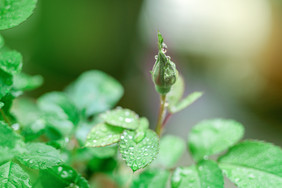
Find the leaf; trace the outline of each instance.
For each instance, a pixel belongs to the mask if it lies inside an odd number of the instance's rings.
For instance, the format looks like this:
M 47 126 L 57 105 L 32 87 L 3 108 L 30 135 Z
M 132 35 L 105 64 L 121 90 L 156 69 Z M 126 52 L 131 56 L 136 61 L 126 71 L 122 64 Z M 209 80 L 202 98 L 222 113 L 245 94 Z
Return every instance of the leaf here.
M 117 153 L 117 145 L 115 144 L 113 145 L 103 147 L 89 148 L 82 148 L 78 150 L 77 151 L 77 155 L 75 157 L 77 160 L 82 161 L 86 161 L 90 160 L 94 157 L 103 159 L 105 158 L 109 158 L 115 156 Z
M 123 88 L 115 79 L 104 73 L 100 71 L 96 70 L 92 70 L 84 73 L 73 83 L 67 88 L 67 93 L 68 95 L 80 110 L 86 110 L 86 115 L 89 116 L 97 114 L 105 111 L 112 108 L 119 100 L 123 94 Z
M 0 34 L 0 47 L 1 49 L 4 45 L 4 39 Z
M 13 162 L 8 162 L 0 166 L 0 187 L 7 188 L 18 187 L 22 187 L 26 188 L 26 187 L 30 188 L 32 187 L 30 181 L 29 175 L 17 164 Z
M 14 89 L 24 91 L 32 90 L 37 88 L 43 84 L 43 77 L 39 75 L 31 76 L 23 73 L 19 73 L 14 76 L 13 83 L 14 81 L 13 87 Z
M 57 117 L 60 119 L 65 120 L 69 120 L 75 125 L 77 125 L 79 121 L 79 113 L 75 106 L 68 98 L 64 93 L 60 92 L 50 92 L 52 93 L 48 93 L 42 96 L 38 99 L 38 104 L 41 110 L 44 111 L 44 112 Z
M 16 51 L 6 50 L 1 50 L 0 53 L 0 69 L 5 72 L 11 75 L 13 75 L 20 72 L 22 67 L 22 57 L 20 53 Z M 1 21 L 1 17 L 0 15 L 0 19 Z M 0 24 L 1 26 L 1 22 L 0 20 Z M 0 14 L 1 16 L 1 12 Z
M 169 110 L 171 113 L 175 113 L 180 111 L 184 109 L 190 105 L 202 96 L 204 94 L 201 92 L 193 92 L 178 103 L 173 106 L 171 106 L 170 105 Z
M 160 150 L 158 156 L 157 161 L 159 161 L 164 167 L 169 168 L 173 167 L 178 161 L 182 155 L 185 149 L 185 141 L 180 138 L 175 136 L 169 135 L 165 135 L 167 136 L 162 137 L 160 141 Z
M 154 131 L 148 129 L 146 132 L 146 135 L 144 139 L 138 143 L 136 143 L 134 139 L 135 135 L 134 131 L 125 130 L 122 135 L 119 144 L 120 152 L 127 165 L 134 171 L 139 170 L 137 169 L 143 168 L 150 164 L 156 157 L 158 153 L 159 149 L 159 139 L 157 135 Z
M 28 151 L 16 157 L 23 164 L 31 168 L 36 169 L 44 169 L 52 167 L 58 165 L 62 163 L 61 157 L 59 151 L 52 147 L 42 143 L 30 143 L 26 145 L 27 150 Z
M 119 141 L 121 137 L 121 133 L 122 133 L 124 129 L 117 127 L 116 127 L 102 123 L 100 123 L 92 128 L 92 129 L 88 135 L 87 138 L 85 145 L 85 147 L 101 147 L 113 144 Z
M 222 170 L 227 177 L 233 182 L 240 187 L 244 188 L 255 187 L 265 188 L 274 187 L 281 187 L 282 183 L 282 150 L 277 146 L 267 143 L 260 141 L 244 141 L 234 146 L 223 156 L 219 160 L 219 165 Z
M 14 114 L 17 120 L 20 124 L 22 128 L 22 132 L 21 133 L 25 138 L 26 141 L 28 141 L 36 138 L 42 134 L 44 133 L 45 126 L 46 122 L 45 121 L 42 117 L 40 111 L 38 107 L 32 99 L 26 98 L 19 98 L 15 100 L 11 109 L 12 114 Z
M 175 170 L 172 176 L 171 180 L 171 184 L 172 188 L 207 188 L 205 187 L 214 188 L 223 188 L 224 186 L 224 181 L 222 173 L 218 166 L 214 161 L 204 160 L 198 163 L 198 165 L 194 165 L 189 167 L 180 167 Z
M 149 127 L 149 122 L 147 118 L 143 117 L 139 119 L 139 123 L 138 127 L 135 131 L 136 133 L 134 139 L 134 141 L 138 143 L 139 142 L 143 140 L 143 139 L 146 135 L 146 131 Z
M 177 104 L 181 99 L 183 95 L 185 87 L 183 77 L 179 74 L 175 84 L 172 86 L 170 91 L 167 95 L 167 99 L 169 107 L 169 109 Z
M 6 95 L 10 90 L 12 86 L 13 82 L 13 80 L 12 76 L 6 73 L 0 69 L 0 86 L 1 84 L 0 91 L 0 99 Z
M 69 187 L 89 188 L 89 186 L 86 180 L 72 168 L 70 166 L 64 165 L 59 165 L 61 166 L 56 166 L 45 170 L 41 170 L 40 173 L 41 177 L 40 177 L 42 185 L 43 188 L 48 188 L 52 187 L 56 188 L 65 187 L 71 186 Z
M 232 120 L 218 119 L 214 119 L 212 120 L 206 120 L 199 123 L 195 126 L 191 130 L 188 137 L 188 141 L 189 149 L 194 159 L 197 161 L 207 156 L 215 154 L 223 151 L 233 145 L 241 139 L 244 133 L 244 129 L 242 125 L 237 122 Z
M 36 5 L 37 1 L 38 0 L 19 0 L 21 1 L 15 0 L 2 0 L 0 3 L 0 30 L 11 28 L 18 25 L 27 19 L 32 13 Z
M 129 129 L 135 129 L 138 127 L 139 123 L 139 119 L 138 115 L 134 112 L 128 109 L 124 109 L 120 107 L 117 108 L 113 110 L 109 111 L 108 111 L 100 115 L 101 119 L 102 119 L 107 123 L 111 125 Z
M 13 148 L 17 145 L 20 140 L 21 142 L 21 137 L 13 131 L 13 129 L 11 128 L 5 123 L 1 121 L 0 122 L 0 146 L 2 147 Z
M 132 182 L 131 188 L 141 188 L 139 187 L 148 188 L 162 188 L 166 187 L 167 182 L 170 174 L 169 171 L 160 169 L 150 169 L 143 172 L 139 176 L 139 177 Z

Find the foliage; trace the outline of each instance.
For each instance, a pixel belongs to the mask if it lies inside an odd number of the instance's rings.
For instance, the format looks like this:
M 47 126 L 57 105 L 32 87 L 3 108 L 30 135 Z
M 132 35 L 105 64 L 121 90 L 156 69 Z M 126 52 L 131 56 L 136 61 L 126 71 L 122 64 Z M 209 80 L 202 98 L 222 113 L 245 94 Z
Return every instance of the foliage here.
M 21 72 L 22 64 L 22 58 L 21 54 L 4 46 L 4 39 L 0 36 L 0 157 L 0 187 L 77 187 L 86 188 L 90 185 L 95 187 L 102 183 L 111 183 L 120 187 L 150 187 L 155 188 L 170 187 L 177 188 L 202 187 L 219 188 L 224 186 L 224 175 L 240 187 L 282 187 L 282 150 L 278 147 L 266 142 L 250 140 L 239 142 L 245 130 L 241 124 L 233 120 L 219 119 L 205 120 L 193 127 L 188 136 L 187 146 L 195 162 L 192 166 L 180 166 L 177 165 L 185 149 L 185 141 L 175 136 L 169 135 L 162 136 L 162 132 L 168 120 L 173 114 L 182 110 L 190 105 L 202 96 L 202 92 L 195 92 L 182 99 L 185 84 L 170 57 L 166 55 L 166 46 L 163 41 L 162 35 L 158 32 L 159 50 L 157 59 L 152 71 L 152 78 L 161 99 L 160 110 L 156 131 L 150 130 L 149 120 L 128 109 L 119 107 L 113 109 L 123 95 L 123 87 L 112 77 L 98 70 L 93 70 L 85 72 L 64 91 L 47 93 L 36 100 L 19 96 L 25 91 L 35 89 L 44 82 L 40 75 L 31 76 Z M 36 0 L 2 0 L 0 4 L 0 29 L 6 29 L 18 25 L 30 16 L 36 4 Z M 125 164 L 131 168 L 133 172 L 126 172 Z M 134 176 L 132 181 L 128 181 L 128 176 Z

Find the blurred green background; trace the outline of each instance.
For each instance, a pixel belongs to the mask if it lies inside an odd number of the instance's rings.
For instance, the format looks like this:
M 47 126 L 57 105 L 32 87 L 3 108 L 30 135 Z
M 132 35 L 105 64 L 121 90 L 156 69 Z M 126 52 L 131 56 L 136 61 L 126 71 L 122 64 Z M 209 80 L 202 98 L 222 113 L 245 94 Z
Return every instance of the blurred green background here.
M 121 82 L 125 89 L 125 94 L 119 105 L 130 108 L 140 114 L 149 118 L 153 127 L 156 122 L 158 111 L 158 96 L 154 90 L 149 71 L 153 65 L 157 51 L 157 31 L 161 31 L 168 46 L 168 53 L 176 64 L 185 79 L 187 93 L 197 90 L 204 91 L 204 96 L 189 108 L 175 115 L 168 123 L 166 133 L 177 135 L 185 139 L 190 128 L 196 123 L 204 119 L 220 117 L 225 118 L 231 118 L 243 123 L 246 128 L 246 138 L 262 139 L 282 146 L 282 7 L 282 3 L 278 0 L 234 0 L 230 1 L 220 0 L 138 0 L 134 1 L 126 0 L 120 1 L 106 0 L 102 1 L 92 0 L 40 0 L 32 17 L 19 26 L 2 32 L 6 42 L 7 46 L 22 53 L 24 57 L 24 72 L 32 74 L 41 74 L 45 79 L 44 85 L 35 91 L 27 94 L 33 97 L 37 97 L 46 92 L 56 90 L 62 90 L 83 72 L 90 69 L 99 69 L 111 75 Z

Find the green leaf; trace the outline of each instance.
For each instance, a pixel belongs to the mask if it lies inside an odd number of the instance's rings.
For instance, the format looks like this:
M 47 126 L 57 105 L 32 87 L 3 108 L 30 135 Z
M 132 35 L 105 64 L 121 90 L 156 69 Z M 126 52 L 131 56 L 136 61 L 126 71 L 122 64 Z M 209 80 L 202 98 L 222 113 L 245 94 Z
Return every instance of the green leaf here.
M 30 181 L 29 175 L 17 164 L 13 162 L 8 162 L 0 166 L 0 187 L 7 188 L 19 187 L 28 188 L 26 187 L 30 188 L 32 187 Z
M 27 98 L 19 98 L 15 100 L 11 109 L 12 114 L 14 114 L 17 120 L 20 124 L 22 128 L 22 130 L 21 134 L 25 137 L 26 141 L 34 139 L 44 133 L 45 125 L 45 121 L 42 117 L 39 109 L 34 100 Z
M 129 167 L 134 171 L 139 170 L 137 169 L 143 168 L 150 164 L 156 157 L 158 153 L 159 149 L 159 139 L 157 135 L 154 131 L 148 129 L 146 132 L 146 135 L 144 139 L 138 143 L 136 143 L 134 139 L 135 135 L 134 131 L 125 130 L 122 135 L 119 144 L 120 152 L 122 156 L 122 157 L 126 162 Z
M 183 77 L 180 75 L 179 74 L 175 84 L 172 86 L 170 91 L 167 95 L 167 99 L 169 107 L 169 109 L 176 105 L 181 99 L 183 95 L 185 87 Z
M 170 173 L 169 171 L 160 169 L 150 169 L 143 172 L 143 173 L 139 175 L 139 177 L 132 182 L 131 188 L 141 188 L 139 187 L 148 188 L 162 188 L 166 187 L 166 186 Z
M 11 90 L 13 82 L 13 77 L 0 69 L 0 86 L 1 84 L 0 91 L 0 100 L 3 97 Z
M 80 110 L 85 110 L 87 116 L 89 116 L 100 113 L 112 108 L 119 100 L 123 94 L 123 88 L 115 79 L 104 73 L 100 71 L 95 70 L 91 70 L 84 73 L 72 84 L 67 88 L 67 93 L 69 96 Z
M 223 151 L 233 145 L 241 139 L 244 133 L 244 129 L 242 125 L 235 121 L 231 120 L 217 119 L 211 120 L 206 120 L 199 123 L 195 126 L 191 130 L 188 137 L 188 141 L 189 149 L 195 160 L 197 161 L 207 156 L 215 154 Z
M 13 80 L 14 84 L 13 83 L 13 88 L 17 90 L 25 91 L 32 90 L 37 88 L 43 84 L 43 77 L 39 75 L 32 76 L 22 73 L 18 74 L 16 74 Z
M 109 158 L 115 156 L 117 153 L 117 145 L 115 144 L 113 145 L 103 147 L 89 148 L 82 148 L 78 150 L 77 151 L 77 155 L 75 157 L 77 160 L 82 161 L 88 161 L 92 159 L 94 157 L 102 159 L 107 158 Z
M 101 147 L 113 144 L 119 141 L 121 137 L 121 133 L 122 133 L 124 129 L 117 127 L 116 127 L 102 123 L 100 123 L 92 128 L 92 129 L 88 135 L 87 138 L 85 145 L 87 147 Z
M 89 186 L 86 180 L 72 168 L 70 166 L 64 165 L 60 165 L 62 166 L 56 166 L 45 170 L 41 170 L 40 173 L 41 177 L 40 177 L 42 185 L 43 188 L 52 188 L 50 187 L 56 188 L 67 187 L 69 186 L 74 187 L 85 188 L 89 188 Z
M 134 139 L 136 143 L 137 141 L 137 143 L 143 140 L 143 139 L 146 135 L 146 131 L 149 127 L 149 122 L 147 118 L 143 117 L 139 119 L 139 123 L 138 127 L 135 131 L 136 133 Z
M 175 113 L 180 111 L 184 109 L 190 105 L 202 96 L 204 94 L 201 92 L 193 92 L 193 93 L 189 95 L 179 102 L 173 106 L 171 106 L 170 105 L 169 110 L 171 113 Z
M 32 13 L 36 5 L 37 1 L 38 0 L 2 0 L 0 3 L 0 30 L 11 28 L 18 25 L 27 19 Z
M 1 121 L 0 122 L 0 146 L 3 147 L 13 148 L 16 147 L 16 146 L 21 139 L 21 137 L 14 132 L 12 128 L 11 128 L 5 123 Z
M 160 141 L 160 149 L 159 154 L 157 159 L 164 167 L 169 168 L 173 167 L 178 161 L 182 155 L 185 149 L 185 141 L 180 138 L 175 136 L 169 135 L 165 135 L 167 136 L 162 137 Z
M 22 67 L 22 57 L 20 53 L 16 51 L 6 50 L 1 50 L 0 53 L 0 69 L 9 74 L 13 75 L 20 72 Z M 0 15 L 0 20 L 1 20 L 1 16 Z M 0 22 L 1 25 L 1 21 Z
M 224 181 L 222 173 L 217 164 L 213 161 L 204 161 L 206 160 L 199 162 L 199 164 L 188 167 L 180 167 L 175 170 L 172 176 L 171 180 L 171 184 L 172 188 L 207 188 L 205 187 L 214 188 L 223 188 L 224 186 Z
M 281 187 L 282 183 L 282 150 L 277 146 L 267 143 L 260 141 L 245 141 L 234 146 L 223 156 L 219 160 L 219 165 L 222 170 L 227 177 L 233 182 L 240 187 L 244 188 L 255 187 L 265 188 L 276 187 Z
M 77 125 L 79 121 L 79 113 L 75 106 L 68 98 L 64 93 L 60 92 L 50 92 L 52 93 L 48 93 L 42 96 L 38 99 L 38 104 L 41 110 L 45 112 L 46 113 L 50 114 L 64 120 L 69 120 L 75 125 Z
M 30 143 L 26 145 L 27 150 L 28 151 L 16 157 L 23 164 L 31 168 L 36 169 L 44 169 L 52 167 L 58 165 L 62 163 L 61 157 L 59 151 L 52 147 L 42 143 Z
M 1 49 L 4 45 L 4 39 L 0 34 L 0 47 Z
M 135 129 L 138 127 L 139 123 L 139 119 L 138 115 L 134 112 L 128 109 L 124 109 L 120 107 L 117 108 L 113 110 L 109 111 L 108 111 L 100 115 L 101 119 L 102 119 L 107 123 L 111 125 L 129 129 Z

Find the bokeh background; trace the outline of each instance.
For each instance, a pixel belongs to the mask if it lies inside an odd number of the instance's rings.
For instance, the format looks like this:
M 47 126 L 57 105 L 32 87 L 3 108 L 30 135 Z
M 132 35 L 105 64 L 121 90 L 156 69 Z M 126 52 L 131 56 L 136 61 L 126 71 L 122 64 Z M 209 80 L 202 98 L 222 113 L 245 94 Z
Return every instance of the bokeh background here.
M 157 119 L 159 98 L 154 89 L 149 73 L 155 61 L 154 57 L 157 53 L 157 30 L 162 33 L 168 48 L 168 53 L 176 64 L 186 82 L 186 94 L 196 90 L 205 92 L 203 97 L 187 109 L 173 116 L 167 125 L 166 133 L 181 136 L 186 140 L 187 134 L 192 126 L 203 119 L 216 118 L 231 118 L 243 123 L 246 129 L 245 138 L 261 139 L 282 146 L 282 5 L 281 0 L 141 0 L 124 0 L 120 1 L 112 0 L 40 0 L 32 17 L 19 26 L 2 32 L 8 46 L 21 52 L 24 57 L 24 72 L 31 74 L 41 74 L 45 79 L 44 86 L 26 95 L 37 97 L 46 92 L 55 90 L 59 91 L 63 89 L 83 72 L 90 69 L 99 69 L 111 75 L 121 82 L 125 89 L 125 94 L 119 105 L 132 109 L 142 116 L 147 116 L 153 128 Z

